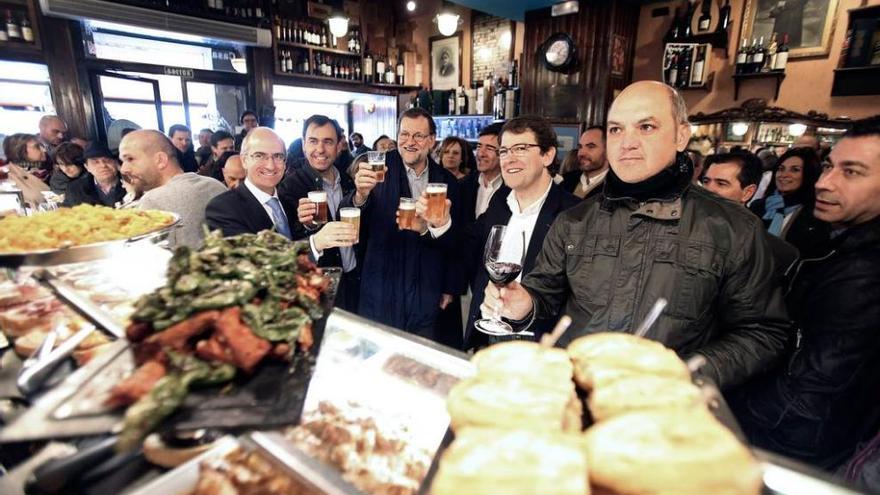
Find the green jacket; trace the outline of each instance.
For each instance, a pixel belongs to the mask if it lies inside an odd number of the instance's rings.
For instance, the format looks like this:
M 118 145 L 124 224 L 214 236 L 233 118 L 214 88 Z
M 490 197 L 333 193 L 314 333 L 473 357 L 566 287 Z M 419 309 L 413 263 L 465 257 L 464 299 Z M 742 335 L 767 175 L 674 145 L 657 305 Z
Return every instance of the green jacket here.
M 641 204 L 632 198 L 608 198 L 604 193 L 560 214 L 548 233 L 535 267 L 522 282 L 534 300 L 534 315 L 541 319 L 568 313 L 574 322 L 558 344 L 564 346 L 579 336 L 602 331 L 632 332 L 660 296 L 669 300 L 669 305 L 646 337 L 662 342 L 686 359 L 697 352 L 708 358 L 702 372 L 723 388 L 738 384 L 771 367 L 784 350 L 791 326 L 784 305 L 782 287 L 761 221 L 746 209 L 689 183 L 679 187 L 680 192 L 664 200 L 652 200 Z

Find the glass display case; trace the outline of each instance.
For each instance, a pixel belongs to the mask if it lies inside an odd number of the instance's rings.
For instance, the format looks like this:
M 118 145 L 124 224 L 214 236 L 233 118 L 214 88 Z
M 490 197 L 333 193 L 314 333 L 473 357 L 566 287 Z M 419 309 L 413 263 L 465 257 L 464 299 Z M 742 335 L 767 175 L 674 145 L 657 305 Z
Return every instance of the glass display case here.
M 446 116 L 433 116 L 437 129 L 437 140 L 440 141 L 450 136 L 459 137 L 468 141 L 477 141 L 481 130 L 495 121 L 493 115 L 446 115 Z

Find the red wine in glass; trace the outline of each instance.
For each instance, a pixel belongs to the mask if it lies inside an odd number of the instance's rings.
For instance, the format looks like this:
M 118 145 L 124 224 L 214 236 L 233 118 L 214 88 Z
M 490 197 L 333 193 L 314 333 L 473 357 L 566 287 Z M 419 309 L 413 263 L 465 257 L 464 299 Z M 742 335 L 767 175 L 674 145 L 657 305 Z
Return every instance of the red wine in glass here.
M 503 287 L 517 279 L 522 270 L 522 262 L 525 252 L 525 243 L 524 234 L 507 236 L 507 225 L 494 225 L 491 229 L 486 244 L 484 254 L 484 262 L 489 278 L 496 286 Z M 475 321 L 475 328 L 486 334 L 496 336 L 504 336 L 514 334 L 512 327 L 507 323 L 501 320 L 500 313 L 500 307 L 496 307 L 492 318 L 483 318 Z
M 522 267 L 519 263 L 509 262 L 492 261 L 486 263 L 486 267 L 489 278 L 494 283 L 499 286 L 504 286 L 515 280 L 519 275 L 521 273 Z

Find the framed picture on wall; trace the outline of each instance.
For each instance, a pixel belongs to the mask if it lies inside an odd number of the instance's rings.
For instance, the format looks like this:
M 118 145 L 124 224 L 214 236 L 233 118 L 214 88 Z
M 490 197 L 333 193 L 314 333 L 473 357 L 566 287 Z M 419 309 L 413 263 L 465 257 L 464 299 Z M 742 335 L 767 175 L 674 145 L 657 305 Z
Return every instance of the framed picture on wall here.
M 626 66 L 626 54 L 625 50 L 626 44 L 626 38 L 620 35 L 615 34 L 612 38 L 611 63 L 610 65 L 611 71 L 611 75 L 617 77 L 623 77 Z
M 776 33 L 778 44 L 782 44 L 784 36 L 788 36 L 789 58 L 824 56 L 828 55 L 836 21 L 838 5 L 838 0 L 746 0 L 744 10 L 740 40 L 746 40 L 750 46 L 755 39 L 763 37 L 765 45 L 769 45 L 772 34 Z
M 557 160 L 561 163 L 567 153 L 577 148 L 579 137 L 580 139 L 581 128 L 580 124 L 554 124 L 553 128 L 557 135 Z
M 448 90 L 458 88 L 462 83 L 462 57 L 461 53 L 462 41 L 462 33 L 460 32 L 448 37 L 437 36 L 430 38 L 431 68 L 430 86 L 432 90 Z

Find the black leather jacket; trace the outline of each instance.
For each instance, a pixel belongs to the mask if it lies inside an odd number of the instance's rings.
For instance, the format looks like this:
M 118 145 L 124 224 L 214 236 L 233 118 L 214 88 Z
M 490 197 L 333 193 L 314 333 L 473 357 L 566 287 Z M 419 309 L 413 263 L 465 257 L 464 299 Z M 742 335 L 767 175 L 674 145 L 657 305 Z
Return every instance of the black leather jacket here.
M 721 387 L 736 385 L 773 366 L 786 345 L 790 324 L 784 306 L 780 276 L 759 219 L 742 207 L 693 185 L 684 177 L 666 199 L 640 202 L 628 197 L 610 197 L 607 179 L 603 193 L 560 214 L 547 236 L 535 268 L 522 282 L 533 296 L 536 317 L 556 317 L 567 313 L 574 322 L 558 344 L 565 345 L 578 336 L 601 331 L 632 332 L 659 297 L 667 298 L 669 305 L 647 336 L 663 343 L 685 357 L 698 353 L 708 358 L 703 372 Z

